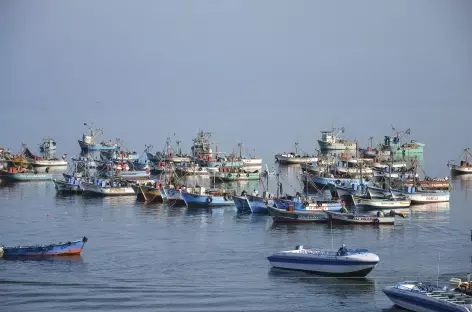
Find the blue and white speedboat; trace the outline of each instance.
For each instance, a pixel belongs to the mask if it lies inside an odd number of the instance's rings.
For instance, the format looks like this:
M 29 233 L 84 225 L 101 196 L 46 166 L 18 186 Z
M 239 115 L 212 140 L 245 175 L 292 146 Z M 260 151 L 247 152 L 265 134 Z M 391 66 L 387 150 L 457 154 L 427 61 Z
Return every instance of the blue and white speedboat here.
M 304 249 L 303 246 L 297 246 L 295 250 L 291 250 L 278 252 L 268 257 L 267 258 L 273 267 L 294 270 L 308 271 L 325 275 L 342 276 L 350 276 L 363 277 L 370 273 L 380 261 L 379 257 L 365 249 L 348 249 L 343 245 L 339 250 L 321 249 Z
M 462 292 L 460 292 L 454 289 L 440 288 L 435 285 L 425 285 L 419 282 L 413 281 L 404 281 L 392 286 L 387 286 L 382 290 L 389 299 L 398 306 L 411 311 L 432 312 L 446 311 L 453 312 L 472 312 L 472 297 Z
M 267 199 L 263 197 L 250 194 L 246 194 L 239 196 L 233 196 L 233 200 L 238 212 L 242 212 L 261 213 L 267 214 L 268 210 L 267 205 L 274 205 L 273 200 Z

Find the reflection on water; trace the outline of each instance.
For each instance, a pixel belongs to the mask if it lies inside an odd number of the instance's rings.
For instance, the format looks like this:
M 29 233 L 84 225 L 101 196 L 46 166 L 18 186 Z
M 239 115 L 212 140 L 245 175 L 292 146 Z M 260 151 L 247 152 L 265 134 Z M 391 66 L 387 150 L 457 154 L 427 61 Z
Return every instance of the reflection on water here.
M 361 294 L 369 294 L 372 296 L 376 289 L 376 285 L 374 280 L 369 278 L 341 278 L 320 276 L 315 273 L 295 271 L 271 267 L 268 273 L 268 277 L 278 283 L 293 283 L 298 286 L 308 286 L 307 288 L 315 291 L 319 288 L 329 291 L 330 294 L 343 297 L 348 296 L 357 296 Z
M 450 206 L 450 202 L 443 202 L 441 203 L 430 203 L 418 205 L 412 205 L 410 209 L 412 213 L 420 211 L 432 211 L 430 212 L 439 211 L 444 211 L 442 212 L 449 210 Z

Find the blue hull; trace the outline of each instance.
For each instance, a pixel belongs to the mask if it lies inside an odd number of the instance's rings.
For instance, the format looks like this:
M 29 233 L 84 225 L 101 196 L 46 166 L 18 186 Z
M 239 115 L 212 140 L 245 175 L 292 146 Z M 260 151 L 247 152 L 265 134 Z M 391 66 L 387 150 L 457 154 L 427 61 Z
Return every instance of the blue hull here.
M 234 203 L 229 196 L 222 196 L 204 195 L 189 193 L 182 191 L 181 194 L 183 199 L 188 207 L 209 207 L 207 208 L 215 207 L 230 206 L 234 205 Z
M 238 212 L 250 212 L 255 213 L 268 214 L 268 211 L 266 202 L 264 198 L 250 195 L 245 195 L 247 196 L 233 196 L 233 200 Z
M 312 180 L 315 184 L 323 186 L 332 185 L 351 185 L 352 183 L 357 184 L 361 184 L 361 180 L 360 179 L 356 179 L 336 178 L 330 178 L 315 176 Z M 368 181 L 362 180 L 362 183 L 366 185 L 370 185 Z M 305 180 L 304 183 L 306 184 Z
M 305 207 L 301 201 L 297 199 L 293 200 L 274 199 L 274 204 L 276 208 L 281 209 L 287 210 L 291 204 L 292 206 L 293 204 L 295 212 L 296 211 L 307 211 Z M 342 208 L 341 203 L 334 202 L 330 202 L 326 204 L 322 201 L 319 202 L 325 205 L 323 206 L 327 206 L 327 210 L 330 211 L 338 211 Z
M 117 148 L 117 146 L 107 146 L 100 144 L 88 144 L 82 141 L 83 140 L 78 140 L 78 142 L 82 150 L 87 151 L 105 151 L 116 150 Z
M 7 247 L 3 247 L 3 258 L 26 257 L 43 257 L 48 256 L 79 255 L 88 239 L 85 236 L 82 240 L 78 241 L 62 243 L 47 245 L 27 246 Z

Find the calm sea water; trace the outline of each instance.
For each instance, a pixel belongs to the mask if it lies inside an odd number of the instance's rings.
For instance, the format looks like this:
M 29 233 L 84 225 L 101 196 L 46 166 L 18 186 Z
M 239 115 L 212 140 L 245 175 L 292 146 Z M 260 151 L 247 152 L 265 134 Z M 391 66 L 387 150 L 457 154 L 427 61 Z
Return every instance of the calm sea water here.
M 399 219 L 395 226 L 370 227 L 315 225 L 275 225 L 268 216 L 248 215 L 238 216 L 234 208 L 209 210 L 138 203 L 134 197 L 120 198 L 93 198 L 57 195 L 53 183 L 27 183 L 7 185 L 0 188 L 0 244 L 9 245 L 47 243 L 79 239 L 84 235 L 90 238 L 80 258 L 60 258 L 47 260 L 13 261 L 0 260 L 0 300 L 4 311 L 116 311 L 299 311 L 398 311 L 381 291 L 384 286 L 406 279 L 436 280 L 439 265 L 439 280 L 445 283 L 451 276 L 464 277 L 471 269 L 472 244 L 470 240 L 472 179 L 459 178 L 454 180 L 454 188 L 450 203 L 413 207 L 407 219 Z M 309 247 L 339 247 L 343 242 L 350 247 L 367 248 L 380 256 L 381 262 L 365 279 L 345 279 L 321 277 L 311 274 L 271 269 L 266 257 L 275 251 L 292 248 L 299 244 Z M 299 170 L 294 166 L 282 170 L 287 193 L 301 186 L 293 177 Z M 239 186 L 248 190 L 257 187 L 257 183 Z

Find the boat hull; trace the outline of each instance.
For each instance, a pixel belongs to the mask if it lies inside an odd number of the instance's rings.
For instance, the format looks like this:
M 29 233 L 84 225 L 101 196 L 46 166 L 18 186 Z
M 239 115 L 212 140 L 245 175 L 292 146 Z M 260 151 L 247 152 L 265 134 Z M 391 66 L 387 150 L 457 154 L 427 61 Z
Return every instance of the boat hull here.
M 230 206 L 234 205 L 234 203 L 229 196 L 216 196 L 204 194 L 204 195 L 185 192 L 186 191 L 181 191 L 182 197 L 188 207 L 209 207 L 207 208 L 216 207 Z
M 85 151 L 110 151 L 115 150 L 117 149 L 117 145 L 108 146 L 100 144 L 88 144 L 81 140 L 78 140 L 78 142 L 80 146 L 81 149 Z
M 443 311 L 464 312 L 470 312 L 467 308 L 463 306 L 455 305 L 449 303 L 441 300 L 436 300 L 424 294 L 416 294 L 410 291 L 403 291 L 395 289 L 391 286 L 387 286 L 382 290 L 387 297 L 395 304 L 398 306 L 411 311 L 424 312 L 439 312 Z
M 456 165 L 452 165 L 450 169 L 452 174 L 472 174 L 472 167 L 470 166 L 464 166 Z
M 225 182 L 236 181 L 242 181 L 259 180 L 260 178 L 260 174 L 258 173 L 228 173 L 222 172 L 217 175 L 219 179 Z
M 350 224 L 373 225 L 386 224 L 393 225 L 395 222 L 395 217 L 379 217 L 375 215 L 356 214 L 344 213 L 337 213 L 325 211 L 325 212 L 333 223 Z
M 268 212 L 266 200 L 264 198 L 256 196 L 246 194 L 245 196 L 233 196 L 233 200 L 238 212 L 242 213 L 243 212 L 249 212 L 254 213 L 267 214 Z
M 333 143 L 325 142 L 321 140 L 318 140 L 318 143 L 321 151 L 329 151 L 333 150 L 344 151 L 351 151 L 356 150 L 356 144 L 354 143 L 349 144 L 339 143 Z
M 82 189 L 81 189 L 79 184 L 74 184 L 68 183 L 64 181 L 57 180 L 53 180 L 55 187 L 58 192 L 65 192 L 78 193 L 82 192 Z
M 139 185 L 139 190 L 143 196 L 145 201 L 148 202 L 159 201 L 163 201 L 163 196 L 162 196 L 160 188 L 158 188 L 151 186 L 145 186 L 141 185 L 140 187 Z
M 317 157 L 290 157 L 282 155 L 275 155 L 275 160 L 281 164 L 306 164 L 315 162 L 319 161 Z
M 133 195 L 134 196 L 136 195 L 135 191 L 131 186 L 125 187 L 103 187 L 99 185 L 91 183 L 86 182 L 82 182 L 81 181 L 80 186 L 82 188 L 83 192 L 91 195 L 106 196 L 129 196 Z
M 165 195 L 165 200 L 169 201 L 170 203 L 177 204 L 185 204 L 185 202 L 183 199 L 180 191 L 174 188 L 173 188 L 166 187 L 161 189 L 161 194 L 164 193 Z
M 0 173 L 0 179 L 15 182 L 21 182 L 42 181 L 47 181 L 52 180 L 52 174 L 46 173 L 21 173 L 17 172 L 15 173 L 5 172 L 5 171 Z
M 411 202 L 413 204 L 437 203 L 442 202 L 449 202 L 450 196 L 449 192 L 446 193 L 448 194 L 434 193 L 420 193 L 404 194 Z
M 309 257 L 295 254 L 289 255 L 277 254 L 267 257 L 270 264 L 274 267 L 291 270 L 306 271 L 324 275 L 335 276 L 365 277 L 367 275 L 374 269 L 379 261 L 378 257 L 372 254 L 372 257 L 367 256 L 365 259 L 361 260 L 361 258 L 353 258 L 346 256 Z M 372 261 L 369 260 L 371 257 Z
M 287 223 L 325 223 L 329 220 L 326 215 L 322 210 L 318 211 L 289 211 L 270 206 L 268 206 L 268 211 L 274 222 Z
M 82 251 L 84 246 L 88 239 L 85 236 L 82 240 L 71 242 L 62 243 L 47 245 L 29 246 L 7 247 L 3 247 L 3 258 L 30 257 L 40 257 L 59 256 L 63 256 L 80 255 Z

